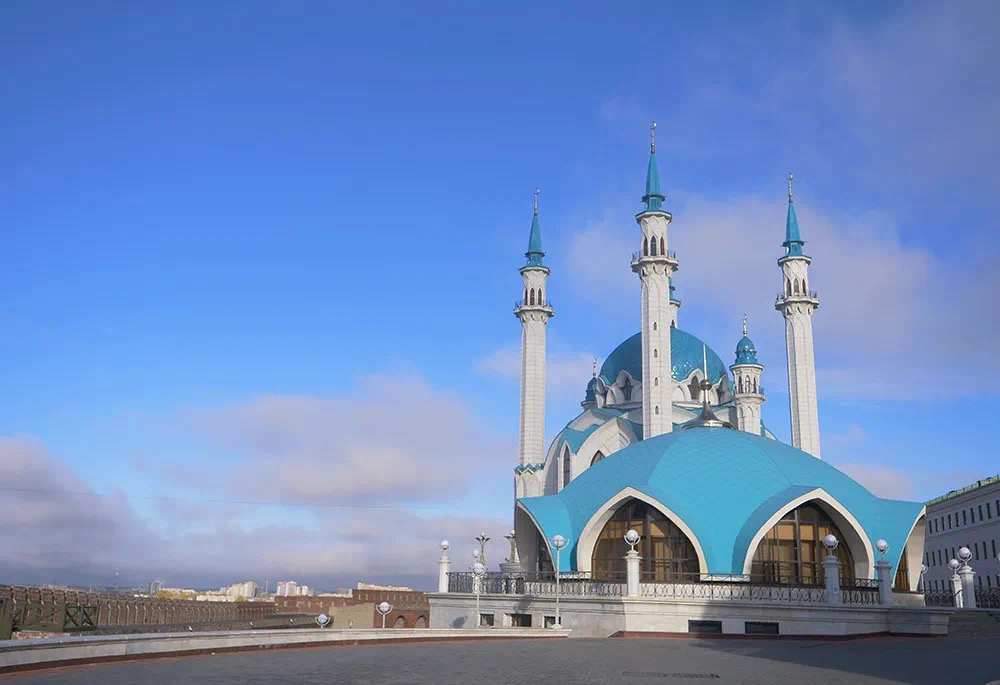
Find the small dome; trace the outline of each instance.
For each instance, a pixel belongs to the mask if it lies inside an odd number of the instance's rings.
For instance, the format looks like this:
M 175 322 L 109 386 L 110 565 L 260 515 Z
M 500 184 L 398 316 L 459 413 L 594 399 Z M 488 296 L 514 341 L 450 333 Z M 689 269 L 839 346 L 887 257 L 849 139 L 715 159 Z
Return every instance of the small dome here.
M 596 402 L 597 377 L 595 375 L 588 383 L 586 387 L 585 402 Z
M 736 357 L 735 364 L 759 364 L 756 355 L 756 350 L 754 344 L 748 337 L 744 336 L 739 342 L 736 348 Z

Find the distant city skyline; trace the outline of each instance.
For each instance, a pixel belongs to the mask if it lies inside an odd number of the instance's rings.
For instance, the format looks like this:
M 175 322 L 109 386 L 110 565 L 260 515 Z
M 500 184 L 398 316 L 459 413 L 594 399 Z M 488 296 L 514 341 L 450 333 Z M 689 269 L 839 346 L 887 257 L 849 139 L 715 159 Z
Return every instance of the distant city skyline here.
M 995 3 L 812 6 L 789 1 L 761 7 L 732 2 L 707 8 L 584 3 L 455 10 L 441 5 L 221 7 L 182 2 L 137 10 L 128 4 L 2 7 L 3 94 L 0 211 L 6 267 L 0 275 L 0 518 L 9 532 L 0 551 L 0 582 L 146 588 L 154 578 L 172 586 L 217 589 L 239 582 L 290 579 L 317 590 L 370 582 L 433 589 L 439 540 L 451 540 L 456 561 L 469 565 L 479 531 L 488 532 L 491 565 L 506 557 L 517 443 L 520 323 L 511 315 L 537 186 L 554 318 L 549 323 L 544 447 L 578 410 L 595 362 L 638 329 L 638 283 L 628 270 L 653 118 L 663 192 L 681 268 L 674 277 L 684 326 L 731 364 L 744 313 L 767 378 L 762 421 L 782 442 L 790 440 L 783 320 L 774 307 L 790 170 L 821 306 L 813 318 L 822 457 L 882 496 L 926 500 L 997 473 L 988 412 L 1000 359 L 993 351 L 1000 321 L 995 307 L 1000 140 L 993 134 L 1000 105 Z

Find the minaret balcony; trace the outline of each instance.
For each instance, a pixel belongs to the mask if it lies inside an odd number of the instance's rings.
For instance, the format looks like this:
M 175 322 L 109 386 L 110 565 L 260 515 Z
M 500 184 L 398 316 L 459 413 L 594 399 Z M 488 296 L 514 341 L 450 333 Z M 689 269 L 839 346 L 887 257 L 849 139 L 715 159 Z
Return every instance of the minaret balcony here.
M 551 316 L 553 313 L 553 304 L 551 301 L 539 302 L 527 302 L 523 300 L 515 300 L 514 303 L 513 309 L 515 316 L 519 316 L 521 312 L 530 312 L 530 311 L 547 313 Z
M 665 264 L 670 266 L 673 271 L 678 270 L 679 262 L 675 251 L 669 250 L 664 254 L 648 255 L 637 252 L 632 253 L 631 264 L 634 272 L 639 266 L 650 264 Z
M 809 291 L 802 293 L 794 293 L 790 295 L 780 292 L 777 294 L 775 304 L 776 309 L 779 309 L 786 304 L 803 303 L 811 304 L 815 307 L 819 307 L 818 291 Z

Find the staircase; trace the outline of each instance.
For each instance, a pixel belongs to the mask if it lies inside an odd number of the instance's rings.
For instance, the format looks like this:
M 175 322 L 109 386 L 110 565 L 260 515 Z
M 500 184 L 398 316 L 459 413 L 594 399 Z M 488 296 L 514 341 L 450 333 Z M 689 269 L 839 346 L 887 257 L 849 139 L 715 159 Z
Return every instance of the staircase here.
M 956 610 L 950 617 L 948 635 L 952 637 L 982 637 L 995 636 L 1000 637 L 1000 610 L 983 610 L 974 609 L 970 610 Z

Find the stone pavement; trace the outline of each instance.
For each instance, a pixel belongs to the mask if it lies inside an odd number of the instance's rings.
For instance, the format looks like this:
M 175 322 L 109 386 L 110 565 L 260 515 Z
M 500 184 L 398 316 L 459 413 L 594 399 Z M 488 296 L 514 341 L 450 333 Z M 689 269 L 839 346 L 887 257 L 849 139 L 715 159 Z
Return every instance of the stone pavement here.
M 897 683 L 936 685 L 959 682 L 963 685 L 980 685 L 1000 678 L 1000 638 L 901 638 L 885 637 L 842 641 L 705 640 L 657 638 L 481 641 L 275 650 L 104 664 L 0 676 L 0 685 L 90 685 L 198 683 L 202 685 L 304 685 L 337 683 L 422 684 L 531 684 L 706 683 L 759 685 L 792 683 L 869 685 Z

